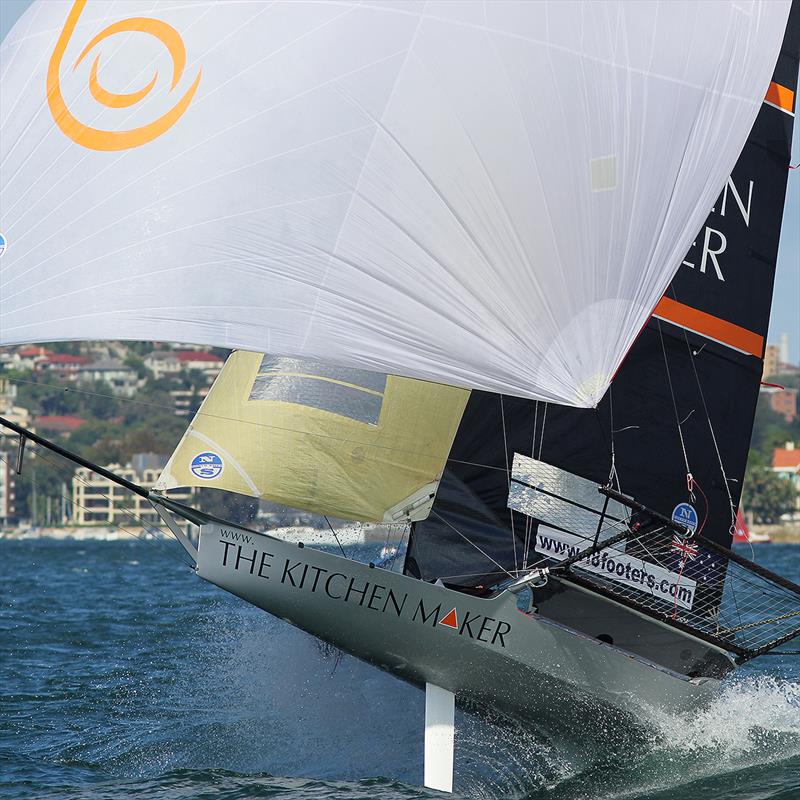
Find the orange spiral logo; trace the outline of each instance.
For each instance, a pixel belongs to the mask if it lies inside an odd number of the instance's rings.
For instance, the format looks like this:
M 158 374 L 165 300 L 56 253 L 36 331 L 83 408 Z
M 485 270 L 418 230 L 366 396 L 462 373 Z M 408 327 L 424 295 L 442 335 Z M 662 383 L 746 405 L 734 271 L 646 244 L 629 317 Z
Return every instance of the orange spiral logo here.
M 75 0 L 50 60 L 47 75 L 47 100 L 54 120 L 61 130 L 76 143 L 93 150 L 114 151 L 137 147 L 153 140 L 172 127 L 185 112 L 191 102 L 201 79 L 200 71 L 188 90 L 170 110 L 149 124 L 126 131 L 112 131 L 95 129 L 82 123 L 69 111 L 61 91 L 60 70 L 65 52 L 87 0 Z M 106 38 L 122 32 L 141 32 L 155 37 L 166 47 L 173 61 L 173 69 L 171 89 L 175 89 L 182 77 L 186 62 L 186 51 L 179 33 L 167 23 L 152 18 L 132 17 L 115 23 L 105 28 L 86 45 L 73 66 L 73 71 L 94 47 Z M 92 63 L 89 81 L 90 93 L 100 104 L 112 108 L 127 108 L 143 100 L 156 85 L 158 74 L 157 70 L 148 84 L 140 90 L 128 93 L 116 93 L 106 90 L 98 80 L 99 56 Z

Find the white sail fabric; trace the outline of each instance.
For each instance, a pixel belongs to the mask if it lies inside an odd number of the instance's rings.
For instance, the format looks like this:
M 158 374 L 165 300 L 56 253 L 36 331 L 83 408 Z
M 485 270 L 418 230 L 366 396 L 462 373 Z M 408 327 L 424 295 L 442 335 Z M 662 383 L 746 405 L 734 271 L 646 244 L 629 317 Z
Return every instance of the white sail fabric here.
M 173 340 L 269 352 L 582 406 L 595 404 L 686 253 L 741 150 L 767 88 L 787 18 L 789 1 L 551 2 L 157 2 L 34 2 L 3 42 L 0 54 L 0 229 L 8 244 L 0 264 L 0 344 L 56 340 L 117 338 Z

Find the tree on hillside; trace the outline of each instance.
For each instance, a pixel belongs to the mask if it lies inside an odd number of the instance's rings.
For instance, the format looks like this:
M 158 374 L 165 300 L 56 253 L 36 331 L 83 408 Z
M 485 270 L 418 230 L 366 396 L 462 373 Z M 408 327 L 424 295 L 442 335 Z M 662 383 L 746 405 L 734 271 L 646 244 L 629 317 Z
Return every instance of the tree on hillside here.
M 743 505 L 753 515 L 755 522 L 768 524 L 777 523 L 783 514 L 791 513 L 795 509 L 796 492 L 791 481 L 780 476 L 762 464 L 753 464 L 748 470 L 745 481 L 743 493 Z
M 135 370 L 139 379 L 145 379 L 150 380 L 153 376 L 152 372 L 144 365 L 143 359 L 134 354 L 130 354 L 124 361 L 124 364 Z
M 759 397 L 750 446 L 751 450 L 758 451 L 771 462 L 773 448 L 782 447 L 786 441 L 793 441 L 800 438 L 800 419 L 788 424 L 784 417 L 771 408 L 769 395 L 762 393 Z

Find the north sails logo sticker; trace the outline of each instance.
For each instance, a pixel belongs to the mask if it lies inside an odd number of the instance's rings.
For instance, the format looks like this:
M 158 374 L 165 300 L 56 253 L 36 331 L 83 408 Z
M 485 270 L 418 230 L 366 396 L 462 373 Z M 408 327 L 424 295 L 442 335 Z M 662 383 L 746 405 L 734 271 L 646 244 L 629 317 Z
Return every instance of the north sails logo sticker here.
M 691 504 L 684 502 L 675 506 L 673 510 L 671 518 L 673 522 L 686 528 L 692 533 L 696 532 L 698 525 L 698 516 L 696 511 Z
M 213 452 L 204 452 L 195 456 L 191 462 L 190 467 L 192 474 L 201 479 L 208 480 L 218 477 L 223 472 L 223 462 L 220 456 Z
M 5 252 L 7 248 L 7 241 L 4 235 L 0 233 L 0 257 L 2 257 Z

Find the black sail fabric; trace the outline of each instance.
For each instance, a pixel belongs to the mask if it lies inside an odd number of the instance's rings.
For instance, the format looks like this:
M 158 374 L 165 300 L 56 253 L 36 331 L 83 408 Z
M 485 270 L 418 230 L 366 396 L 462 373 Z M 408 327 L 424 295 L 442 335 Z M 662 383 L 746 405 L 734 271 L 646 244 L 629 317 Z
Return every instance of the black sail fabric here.
M 530 537 L 531 520 L 507 508 L 509 477 L 514 453 L 529 455 L 599 484 L 608 483 L 612 469 L 612 446 L 619 488 L 647 506 L 669 516 L 683 502 L 693 506 L 703 535 L 727 547 L 741 491 L 762 371 L 789 164 L 800 45 L 800 5 L 794 4 L 770 88 L 737 164 L 671 284 L 597 409 L 576 409 L 473 391 L 455 440 L 442 485 L 459 487 L 458 493 L 441 491 L 429 519 L 414 525 L 408 551 L 409 570 L 421 577 L 467 587 L 497 582 L 502 570 L 514 571 L 533 555 L 523 552 Z

